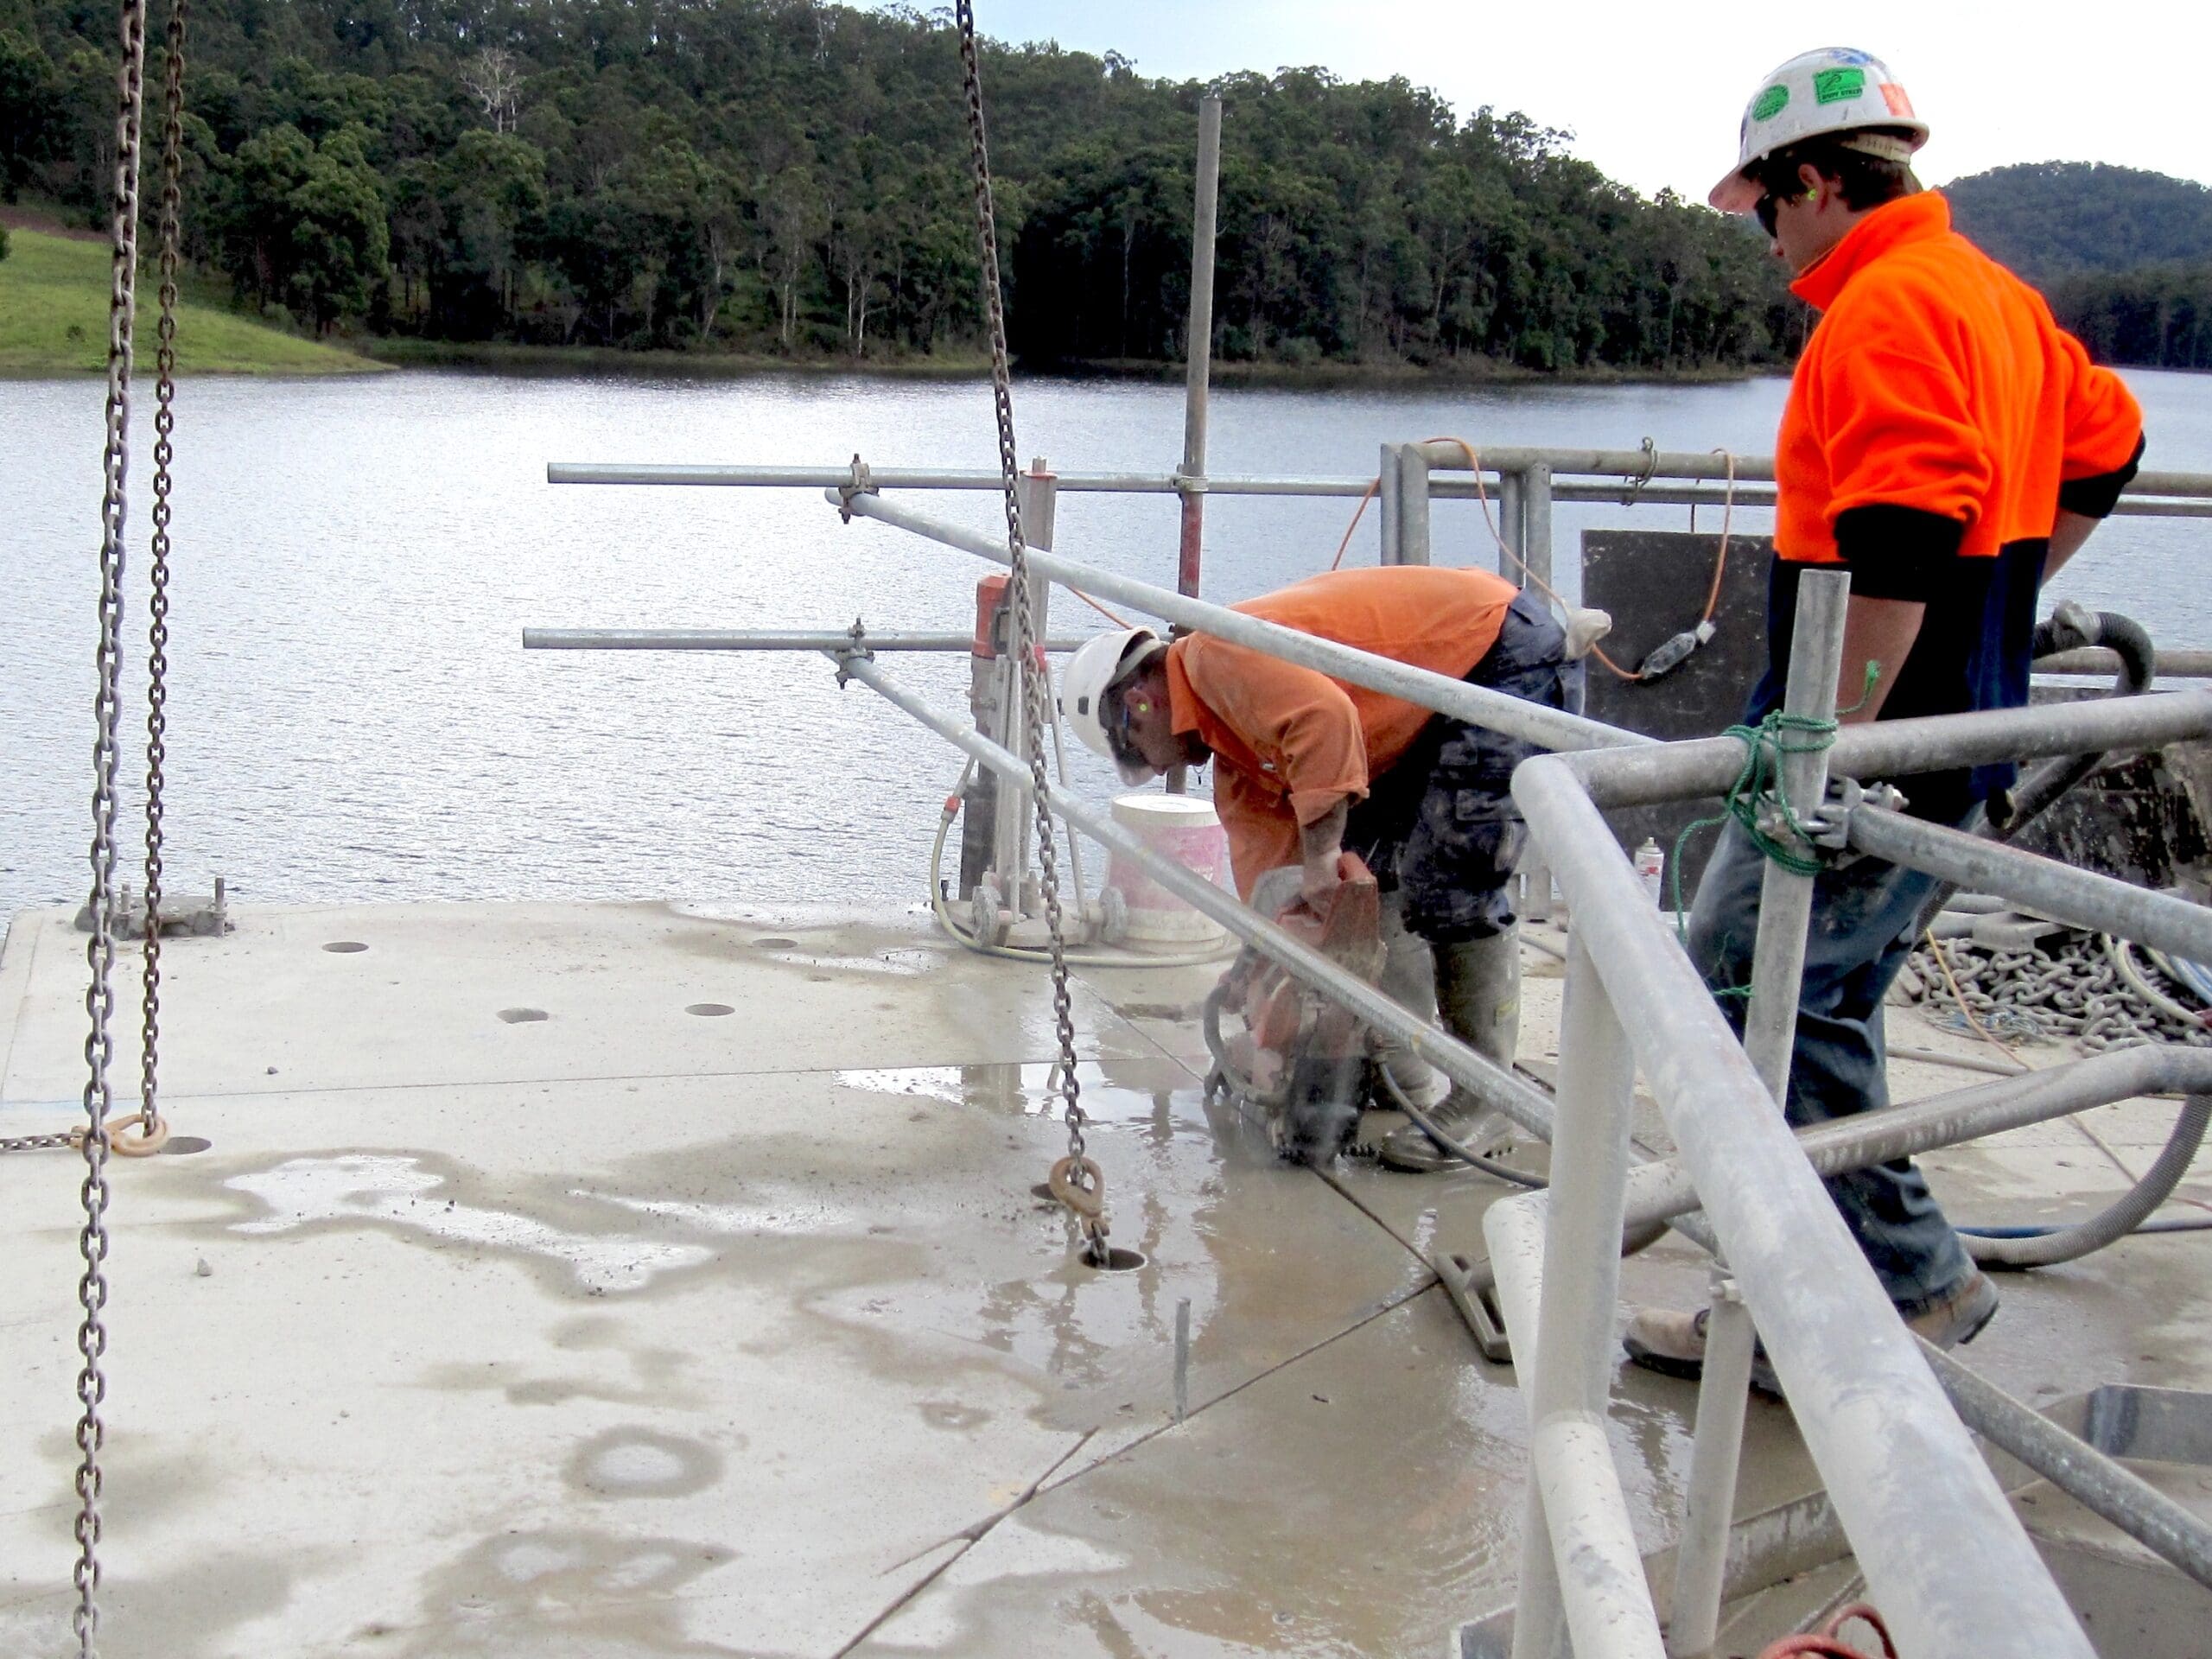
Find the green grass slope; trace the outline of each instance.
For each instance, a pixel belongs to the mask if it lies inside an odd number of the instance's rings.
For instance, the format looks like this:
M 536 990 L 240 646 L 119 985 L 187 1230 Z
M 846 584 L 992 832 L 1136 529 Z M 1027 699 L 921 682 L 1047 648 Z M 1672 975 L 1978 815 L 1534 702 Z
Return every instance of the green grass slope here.
M 10 231 L 10 254 L 0 261 L 0 375 L 22 378 L 105 371 L 110 256 L 105 244 L 18 229 Z M 187 302 L 179 308 L 177 364 L 181 372 L 287 374 L 375 372 L 380 366 L 363 358 L 299 338 L 222 311 Z M 150 277 L 141 276 L 137 357 L 142 372 L 152 368 L 156 289 Z

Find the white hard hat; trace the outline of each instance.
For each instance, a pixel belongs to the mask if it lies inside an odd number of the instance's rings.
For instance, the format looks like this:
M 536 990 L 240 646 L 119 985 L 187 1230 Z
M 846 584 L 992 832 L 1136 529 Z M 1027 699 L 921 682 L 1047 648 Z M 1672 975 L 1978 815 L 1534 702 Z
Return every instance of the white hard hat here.
M 1142 784 L 1155 775 L 1154 769 L 1141 762 L 1125 759 L 1105 724 L 1106 703 L 1112 689 L 1137 671 L 1160 650 L 1166 650 L 1154 629 L 1142 626 L 1104 632 L 1088 639 L 1071 656 L 1061 673 L 1058 702 L 1060 714 L 1086 747 L 1114 762 L 1124 782 L 1132 785 Z
M 1709 193 L 1709 205 L 1726 213 L 1751 213 L 1762 194 L 1758 184 L 1746 176 L 1745 170 L 1782 149 L 1818 135 L 1859 132 L 1852 146 L 1887 159 L 1905 162 L 1928 139 L 1929 126 L 1917 117 L 1904 87 L 1881 60 L 1862 51 L 1839 48 L 1815 50 L 1793 58 L 1770 73 L 1745 110 L 1737 164 Z

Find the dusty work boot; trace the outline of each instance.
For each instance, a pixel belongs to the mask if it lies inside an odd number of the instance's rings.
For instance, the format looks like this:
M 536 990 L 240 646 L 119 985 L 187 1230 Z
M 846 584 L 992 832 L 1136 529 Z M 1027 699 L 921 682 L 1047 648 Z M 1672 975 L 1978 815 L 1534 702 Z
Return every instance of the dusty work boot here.
M 1491 937 L 1433 946 L 1437 1002 L 1443 1027 L 1497 1066 L 1510 1071 L 1517 1044 L 1521 965 L 1516 927 Z M 1479 1154 L 1494 1150 L 1499 1140 L 1512 1135 L 1512 1126 L 1459 1090 L 1433 1116 L 1438 1128 Z M 1459 1160 L 1438 1147 L 1419 1127 L 1409 1123 L 1383 1139 L 1377 1154 L 1384 1166 L 1405 1173 L 1427 1173 L 1457 1166 Z
M 1384 964 L 1376 988 L 1398 1003 L 1422 1018 L 1434 1020 L 1437 1009 L 1434 960 L 1429 944 L 1405 926 L 1403 893 L 1395 889 L 1382 897 L 1379 914 L 1380 931 L 1385 951 Z M 1419 1110 L 1432 1111 L 1443 1106 L 1451 1090 L 1451 1079 L 1400 1041 L 1377 1033 L 1373 1044 L 1374 1057 L 1396 1086 Z
M 1663 1375 L 1694 1379 L 1702 1376 L 1710 1308 L 1689 1312 L 1643 1307 L 1632 1317 L 1624 1339 L 1624 1347 L 1633 1363 Z M 1936 1347 L 1947 1349 L 1972 1341 L 1993 1317 L 1999 1301 L 1993 1281 L 1977 1269 L 1953 1293 L 1904 1318 L 1906 1326 Z M 1762 1344 L 1754 1345 L 1751 1386 L 1777 1397 L 1783 1393 Z

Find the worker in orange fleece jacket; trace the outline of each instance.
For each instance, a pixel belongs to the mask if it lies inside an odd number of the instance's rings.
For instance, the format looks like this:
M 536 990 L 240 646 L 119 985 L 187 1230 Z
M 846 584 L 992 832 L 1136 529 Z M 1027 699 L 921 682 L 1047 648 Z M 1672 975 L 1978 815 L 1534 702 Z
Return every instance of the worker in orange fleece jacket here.
M 1433 992 L 1445 1026 L 1499 1067 L 1511 1066 L 1518 1015 L 1518 926 L 1506 889 L 1526 833 L 1507 788 L 1513 770 L 1535 746 L 1202 632 L 1164 642 L 1149 628 L 1131 628 L 1086 641 L 1063 673 L 1059 707 L 1080 738 L 1136 784 L 1183 765 L 1214 764 L 1214 802 L 1228 834 L 1235 881 L 1248 900 L 1262 874 L 1294 866 L 1305 896 L 1318 899 L 1337 882 L 1340 854 L 1358 852 L 1384 887 L 1385 991 L 1419 1008 Z M 1554 708 L 1566 707 L 1572 674 L 1565 632 L 1540 601 L 1484 570 L 1400 566 L 1326 573 L 1232 608 L 1288 627 Z M 1421 1104 L 1434 1107 L 1446 1132 L 1472 1133 L 1482 1112 L 1416 1055 L 1387 1052 L 1391 1076 Z M 1417 1173 L 1443 1166 L 1439 1152 L 1417 1131 L 1389 1136 L 1381 1151 L 1386 1165 Z
M 1837 702 L 1845 722 L 2023 706 L 2039 589 L 2111 510 L 2141 454 L 2141 415 L 2125 386 L 2056 326 L 2042 297 L 1953 231 L 1944 198 L 1919 186 L 1910 161 L 1929 131 L 1889 68 L 1865 53 L 1830 48 L 1795 58 L 1768 77 L 1745 113 L 1738 163 L 1711 194 L 1715 208 L 1754 215 L 1794 274 L 1793 291 L 1824 314 L 1798 365 L 1778 435 L 1777 523 L 1769 604 L 1770 667 L 1746 716 L 1754 724 L 1781 703 L 1799 575 L 1808 569 L 1842 569 L 1852 579 Z M 1786 1105 L 1792 1124 L 1815 1124 L 1887 1105 L 1881 1007 L 1935 879 L 1870 858 L 1818 875 Z M 1940 1345 L 1971 1339 L 1994 1313 L 1997 1300 L 1909 1160 L 1831 1178 L 1828 1190 L 1903 1318 Z M 1708 984 L 1725 994 L 1748 983 L 1764 859 L 1732 822 L 1702 877 L 1689 922 L 1689 948 Z M 1897 778 L 1916 817 L 1966 827 L 2013 777 L 2008 765 Z M 1644 1309 L 1626 1334 L 1630 1356 L 1656 1370 L 1695 1375 L 1704 1361 L 1705 1315 Z M 1740 1025 L 1743 997 L 1724 994 L 1720 1005 Z M 1755 1376 L 1774 1387 L 1762 1354 Z

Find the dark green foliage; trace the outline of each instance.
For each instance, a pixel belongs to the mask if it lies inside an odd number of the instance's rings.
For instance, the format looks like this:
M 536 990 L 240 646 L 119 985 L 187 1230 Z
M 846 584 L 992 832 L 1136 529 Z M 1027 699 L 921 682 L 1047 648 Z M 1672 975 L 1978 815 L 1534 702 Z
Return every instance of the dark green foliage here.
M 2147 265 L 2123 272 L 2081 274 L 2059 280 L 2049 292 L 2054 314 L 2063 325 L 2076 334 L 2100 360 L 2117 364 L 2182 369 L 2212 369 L 2212 259 L 2189 264 L 2173 263 Z
M 874 355 L 974 349 L 982 321 L 957 46 L 944 14 L 764 0 L 194 0 L 187 210 L 190 251 L 226 272 L 242 296 L 309 323 L 462 340 Z M 1351 85 L 1309 68 L 1228 79 L 1215 348 L 1230 359 L 1667 370 L 1786 361 L 1803 325 L 1759 238 L 1739 226 L 1669 197 L 1647 202 L 1566 153 L 1561 135 L 1486 108 L 1466 118 L 1405 80 Z M 1185 348 L 1198 86 L 1144 79 L 1125 60 L 1033 46 L 987 49 L 986 78 L 1013 336 L 1027 360 L 1176 359 Z M 0 0 L 0 181 L 98 212 L 111 150 L 111 16 L 92 0 Z
M 1945 186 L 1957 226 L 1992 256 L 2038 284 L 2081 271 L 2121 271 L 2162 262 L 2212 259 L 2212 188 L 2165 175 L 2104 164 L 2049 162 L 2002 167 Z
M 67 115 L 63 99 L 60 79 L 51 61 L 34 40 L 16 29 L 0 29 L 0 198 L 14 201 L 20 189 L 42 164 L 50 162 L 66 147 Z
M 2060 322 L 2078 334 L 2101 360 L 2126 365 L 2182 368 L 2212 368 L 2212 188 L 2159 174 L 2101 164 L 2051 162 L 2007 167 L 1961 180 L 1945 188 L 1958 226 L 1995 257 L 2044 289 Z

